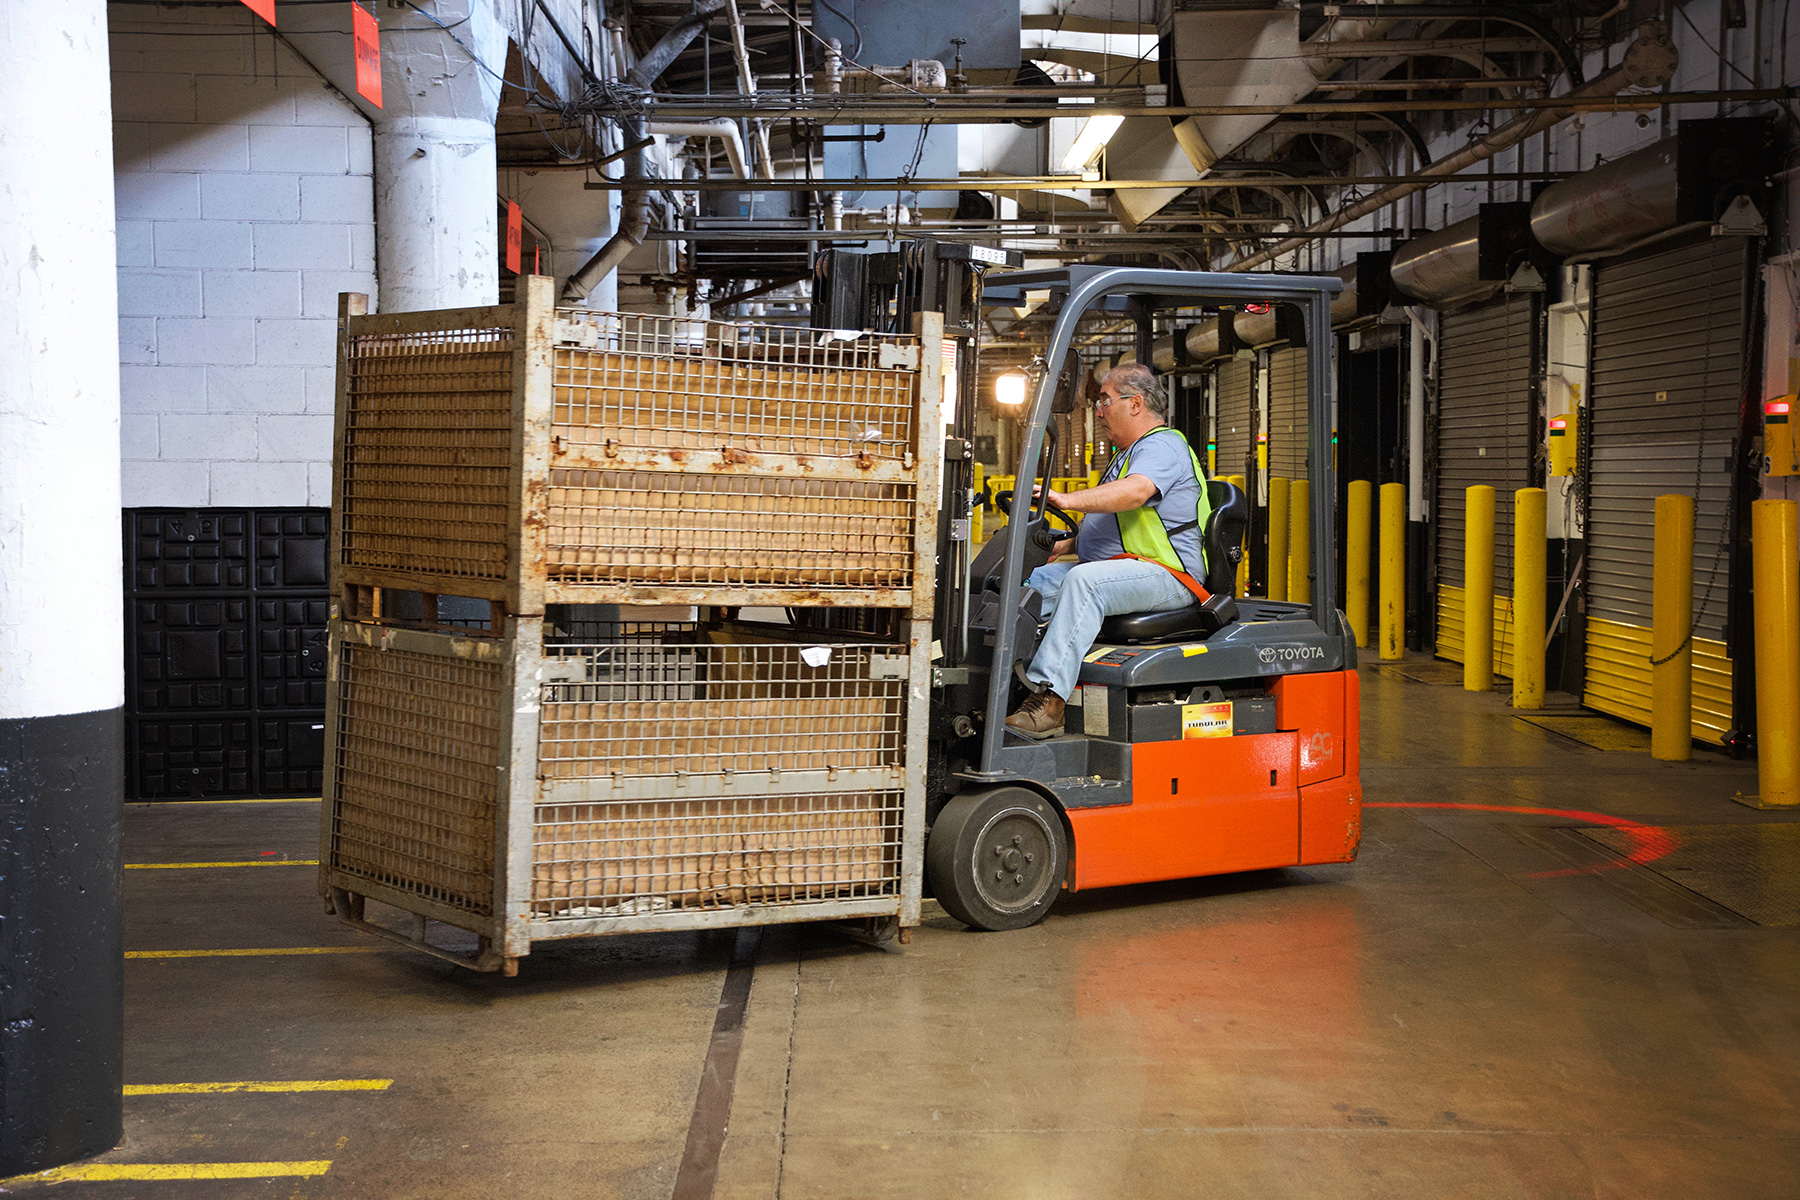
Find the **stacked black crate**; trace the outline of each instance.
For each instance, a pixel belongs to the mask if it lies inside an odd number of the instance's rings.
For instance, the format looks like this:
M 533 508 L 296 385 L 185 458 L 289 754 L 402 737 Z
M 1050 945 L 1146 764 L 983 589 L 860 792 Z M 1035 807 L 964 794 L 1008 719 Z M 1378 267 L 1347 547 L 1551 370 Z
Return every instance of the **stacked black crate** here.
M 326 662 L 328 511 L 308 508 L 274 509 L 133 509 L 125 513 L 127 797 L 135 800 L 212 799 L 317 795 L 321 784 Z

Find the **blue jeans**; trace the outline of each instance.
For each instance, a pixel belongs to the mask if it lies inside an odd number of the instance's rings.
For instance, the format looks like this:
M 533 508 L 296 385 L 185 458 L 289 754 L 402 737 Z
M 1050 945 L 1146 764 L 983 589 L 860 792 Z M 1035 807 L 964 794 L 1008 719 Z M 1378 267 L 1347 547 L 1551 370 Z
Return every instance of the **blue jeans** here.
M 1033 571 L 1027 582 L 1043 596 L 1043 613 L 1050 616 L 1049 624 L 1026 675 L 1033 684 L 1042 684 L 1066 701 L 1076 685 L 1082 660 L 1093 645 L 1105 616 L 1182 608 L 1193 602 L 1195 596 L 1171 573 L 1157 564 L 1132 559 L 1112 559 L 1083 563 L 1050 563 Z

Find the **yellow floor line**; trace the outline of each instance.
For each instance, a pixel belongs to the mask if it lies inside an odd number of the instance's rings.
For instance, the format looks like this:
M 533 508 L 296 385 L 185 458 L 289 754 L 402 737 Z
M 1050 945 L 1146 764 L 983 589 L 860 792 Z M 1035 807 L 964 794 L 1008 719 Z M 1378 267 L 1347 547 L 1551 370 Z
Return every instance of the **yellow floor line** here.
M 375 953 L 384 948 L 375 946 L 329 946 L 325 947 L 245 948 L 145 951 L 125 952 L 125 959 L 166 959 L 207 957 L 276 956 Z
M 265 804 L 320 803 L 321 797 L 281 798 L 265 799 L 261 798 L 226 800 L 152 801 L 133 802 L 127 807 L 168 807 L 190 805 L 202 805 L 213 806 L 250 803 Z
M 263 866 L 318 866 L 318 860 L 258 859 L 260 860 L 200 862 L 136 863 L 124 863 L 125 869 L 176 869 L 229 868 Z
M 388 1089 L 394 1081 L 390 1079 L 344 1079 L 339 1080 L 261 1081 L 201 1082 L 131 1085 L 125 1085 L 122 1092 L 126 1096 L 181 1094 L 213 1094 L 239 1092 L 262 1093 L 284 1093 L 338 1091 L 375 1091 Z
M 22 1182 L 190 1180 L 209 1179 L 248 1179 L 323 1175 L 331 1168 L 333 1160 L 312 1161 L 143 1164 L 88 1164 L 63 1167 L 1 1181 L 7 1183 Z

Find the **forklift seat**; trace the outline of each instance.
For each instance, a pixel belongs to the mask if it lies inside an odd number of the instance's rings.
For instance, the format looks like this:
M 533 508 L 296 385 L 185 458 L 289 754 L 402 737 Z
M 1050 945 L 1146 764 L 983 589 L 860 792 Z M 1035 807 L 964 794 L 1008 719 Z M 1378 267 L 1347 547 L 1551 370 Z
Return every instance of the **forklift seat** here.
M 1212 596 L 1179 609 L 1109 616 L 1103 623 L 1097 640 L 1107 643 L 1145 643 L 1195 636 L 1205 637 L 1237 619 L 1238 611 L 1233 596 L 1238 566 L 1242 558 L 1244 536 L 1250 520 L 1250 504 L 1244 493 L 1228 480 L 1214 478 L 1206 482 L 1211 509 L 1202 536 L 1207 569 L 1203 585 Z

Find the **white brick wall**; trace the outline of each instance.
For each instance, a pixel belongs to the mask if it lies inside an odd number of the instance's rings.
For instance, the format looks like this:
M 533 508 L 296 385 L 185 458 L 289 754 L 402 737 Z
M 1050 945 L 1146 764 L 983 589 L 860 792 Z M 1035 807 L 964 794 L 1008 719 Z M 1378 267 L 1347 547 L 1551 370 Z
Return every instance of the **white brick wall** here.
M 327 505 L 329 494 L 337 296 L 341 291 L 375 292 L 371 134 L 366 120 L 289 48 L 261 33 L 244 10 L 163 9 L 134 5 L 110 9 L 119 259 L 123 501 L 126 507 L 171 506 Z

